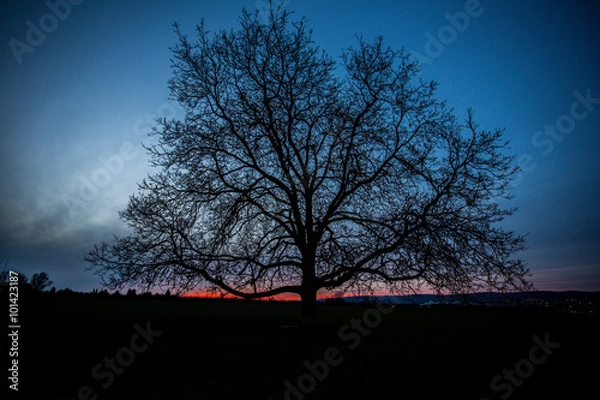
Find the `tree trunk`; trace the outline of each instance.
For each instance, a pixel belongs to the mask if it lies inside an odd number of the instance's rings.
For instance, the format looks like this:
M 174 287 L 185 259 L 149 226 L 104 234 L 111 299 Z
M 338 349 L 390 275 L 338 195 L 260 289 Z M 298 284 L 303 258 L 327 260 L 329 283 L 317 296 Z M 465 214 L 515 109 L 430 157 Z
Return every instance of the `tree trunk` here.
M 312 287 L 303 287 L 303 291 L 301 295 L 301 323 L 303 327 L 311 327 L 315 325 L 317 321 L 317 291 Z

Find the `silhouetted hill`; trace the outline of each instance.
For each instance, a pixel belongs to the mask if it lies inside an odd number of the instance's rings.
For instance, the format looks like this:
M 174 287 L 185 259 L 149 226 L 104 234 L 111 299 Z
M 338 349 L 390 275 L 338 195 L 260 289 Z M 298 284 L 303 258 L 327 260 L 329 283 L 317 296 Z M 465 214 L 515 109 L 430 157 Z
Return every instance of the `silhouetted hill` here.
M 335 302 L 352 304 L 373 303 L 381 302 L 385 304 L 430 306 L 435 305 L 469 305 L 492 306 L 548 306 L 568 310 L 570 305 L 572 309 L 583 307 L 596 310 L 599 302 L 600 292 L 565 291 L 561 292 L 549 291 L 536 291 L 532 292 L 498 293 L 494 292 L 473 293 L 462 295 L 448 295 L 420 294 L 400 296 L 357 296 L 323 300 L 330 302 Z

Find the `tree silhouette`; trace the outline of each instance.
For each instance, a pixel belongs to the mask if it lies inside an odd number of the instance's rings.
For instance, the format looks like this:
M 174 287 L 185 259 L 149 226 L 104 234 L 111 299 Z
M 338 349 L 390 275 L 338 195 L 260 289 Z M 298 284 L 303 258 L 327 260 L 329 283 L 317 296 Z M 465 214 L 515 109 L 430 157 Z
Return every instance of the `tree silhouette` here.
M 357 46 L 344 51 L 339 64 L 314 45 L 304 19 L 293 21 L 290 13 L 281 10 L 272 11 L 267 25 L 260 22 L 257 13 L 243 11 L 240 29 L 212 34 L 201 24 L 193 42 L 174 25 L 180 42 L 172 49 L 174 77 L 170 80 L 171 95 L 187 110 L 184 120 L 160 119 L 153 131 L 160 141 L 149 149 L 152 166 L 162 169 L 144 180 L 121 216 L 133 229 L 133 234 L 98 244 L 85 257 L 107 285 L 114 288 L 128 285 L 165 286 L 188 290 L 205 284 L 247 299 L 290 293 L 300 294 L 303 320 L 308 324 L 316 319 L 316 298 L 318 289 L 371 290 L 381 287 L 404 290 L 427 285 L 440 292 L 462 292 L 486 289 L 509 290 L 528 288 L 526 268 L 513 254 L 523 248 L 523 238 L 496 225 L 515 210 L 502 208 L 498 201 L 508 198 L 508 186 L 517 169 L 511 165 L 513 158 L 503 154 L 506 147 L 501 130 L 481 131 L 470 113 L 463 124 L 434 95 L 436 83 L 420 80 L 418 67 L 404 52 L 386 48 L 380 37 L 371 44 L 359 38 Z
M 50 280 L 49 275 L 45 272 L 41 272 L 39 273 L 34 273 L 30 281 L 30 283 L 34 290 L 41 292 L 45 290 L 47 287 L 51 286 L 53 282 Z

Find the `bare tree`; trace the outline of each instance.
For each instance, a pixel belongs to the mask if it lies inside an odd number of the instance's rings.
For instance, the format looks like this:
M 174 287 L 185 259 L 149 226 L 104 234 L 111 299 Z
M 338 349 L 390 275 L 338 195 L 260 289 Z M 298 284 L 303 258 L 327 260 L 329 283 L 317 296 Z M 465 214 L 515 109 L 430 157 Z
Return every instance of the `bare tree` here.
M 48 288 L 48 287 L 52 285 L 53 282 L 50 280 L 49 275 L 45 272 L 41 272 L 39 273 L 34 273 L 30 281 L 30 283 L 34 290 L 41 292 Z
M 515 210 L 501 207 L 499 201 L 509 197 L 508 186 L 517 169 L 511 165 L 514 158 L 503 154 L 507 145 L 500 130 L 481 131 L 470 113 L 463 124 L 434 95 L 436 84 L 421 81 L 417 65 L 403 52 L 384 47 L 381 37 L 370 44 L 359 38 L 357 46 L 344 52 L 338 63 L 319 49 L 312 40 L 304 19 L 293 21 L 289 12 L 273 11 L 268 24 L 261 24 L 256 13 L 242 12 L 241 29 L 213 34 L 200 25 L 194 42 L 176 28 L 180 43 L 172 49 L 174 77 L 170 81 L 172 96 L 187 110 L 184 120 L 160 120 L 153 132 L 160 140 L 149 149 L 152 165 L 162 170 L 144 180 L 121 216 L 133 229 L 133 234 L 97 245 L 85 256 L 110 288 L 128 285 L 165 286 L 188 290 L 207 283 L 213 287 L 244 298 L 258 298 L 292 292 L 301 296 L 303 321 L 315 321 L 317 291 L 323 288 L 336 290 L 413 289 L 426 285 L 440 292 L 463 292 L 493 289 L 502 291 L 529 288 L 526 268 L 513 254 L 523 248 L 523 237 L 498 227 L 498 223 Z

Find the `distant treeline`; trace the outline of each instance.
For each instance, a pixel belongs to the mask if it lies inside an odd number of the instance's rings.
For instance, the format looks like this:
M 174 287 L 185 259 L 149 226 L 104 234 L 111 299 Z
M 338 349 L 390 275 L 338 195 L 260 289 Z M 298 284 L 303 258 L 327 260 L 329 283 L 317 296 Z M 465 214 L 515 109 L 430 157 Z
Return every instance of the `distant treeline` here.
M 68 288 L 56 290 L 56 287 L 52 286 L 53 282 L 49 277 L 48 273 L 44 272 L 34 273 L 30 279 L 24 274 L 20 272 L 7 270 L 0 271 L 0 293 L 7 291 L 11 282 L 16 283 L 20 293 L 37 293 L 46 296 L 77 296 L 100 297 L 142 297 L 146 298 L 153 297 L 158 297 L 162 298 L 169 297 L 180 297 L 172 294 L 168 288 L 165 293 L 158 293 L 144 292 L 138 293 L 136 289 L 131 288 L 123 294 L 119 291 L 113 291 L 112 293 L 105 289 L 102 290 L 94 289 L 90 292 L 79 292 Z

